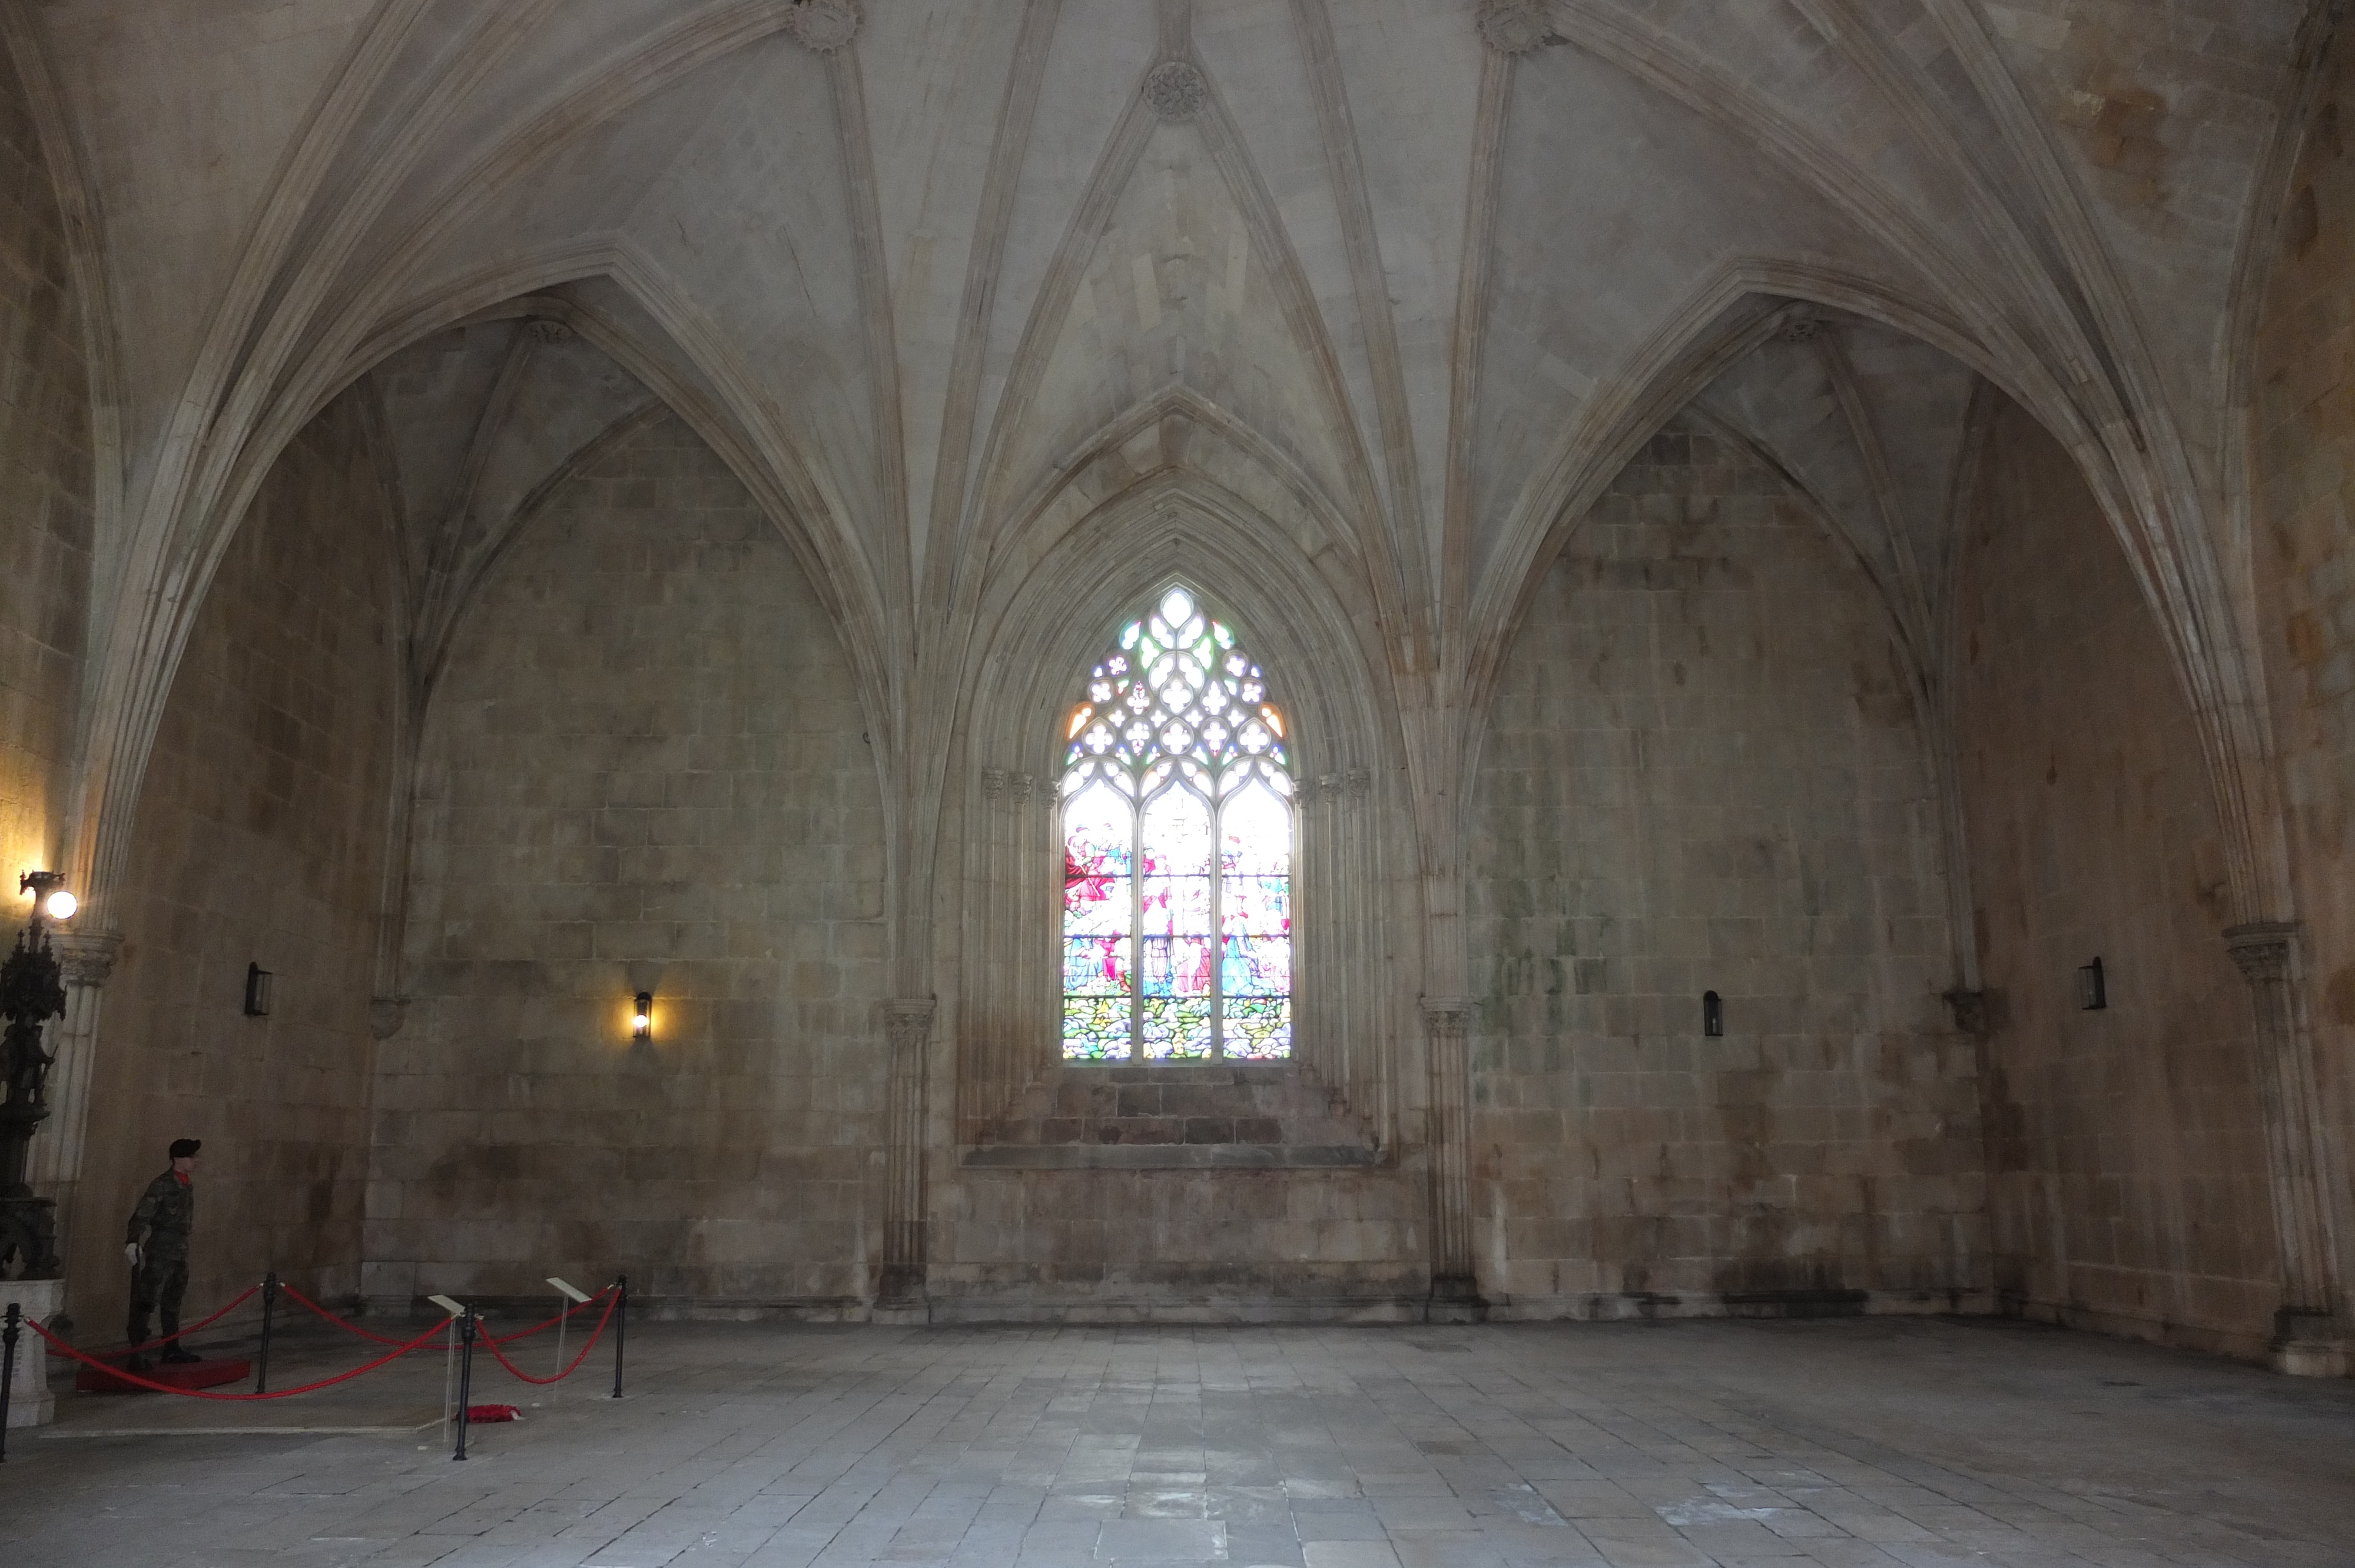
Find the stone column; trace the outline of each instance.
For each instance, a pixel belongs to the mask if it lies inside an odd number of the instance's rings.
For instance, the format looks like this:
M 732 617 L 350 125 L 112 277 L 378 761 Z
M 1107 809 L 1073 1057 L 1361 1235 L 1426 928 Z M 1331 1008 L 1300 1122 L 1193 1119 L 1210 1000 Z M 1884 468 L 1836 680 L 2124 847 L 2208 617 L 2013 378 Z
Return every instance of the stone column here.
M 925 1088 L 934 1000 L 891 1000 L 883 1004 L 890 1055 L 889 1079 L 887 1176 L 883 1266 L 876 1310 L 893 1314 L 922 1313 L 925 1307 L 926 1267 L 925 1171 Z
M 2267 922 L 2235 927 L 2224 932 L 2230 955 L 2251 984 L 2283 1289 L 2272 1353 L 2276 1370 L 2297 1375 L 2342 1377 L 2350 1370 L 2347 1326 L 2339 1312 L 2337 1247 L 2338 1175 L 2321 1108 L 2309 1026 L 2304 1005 L 2297 923 Z
M 1473 1260 L 1469 1171 L 1469 1077 L 1467 1035 L 1475 1004 L 1469 999 L 1424 997 L 1422 1006 L 1426 1033 L 1430 1107 L 1428 1128 L 1431 1170 L 1432 1288 L 1426 1314 L 1431 1321 L 1466 1322 L 1484 1319 L 1487 1305 L 1479 1293 Z
M 66 1012 L 49 1024 L 45 1043 L 54 1057 L 45 1093 L 51 1113 L 30 1144 L 27 1180 L 37 1194 L 55 1201 L 59 1231 L 58 1247 L 60 1257 L 69 1256 L 71 1215 L 83 1164 L 101 989 L 110 976 L 123 939 L 119 934 L 52 931 L 49 939 L 59 962 L 67 995 Z

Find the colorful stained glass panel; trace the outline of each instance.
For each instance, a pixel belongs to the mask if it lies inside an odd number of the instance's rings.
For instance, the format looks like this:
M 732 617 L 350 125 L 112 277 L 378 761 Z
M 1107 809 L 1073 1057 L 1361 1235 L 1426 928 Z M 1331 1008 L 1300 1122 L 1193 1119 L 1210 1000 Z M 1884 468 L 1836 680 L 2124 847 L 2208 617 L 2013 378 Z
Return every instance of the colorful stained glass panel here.
M 1140 1005 L 1140 1054 L 1148 1059 L 1160 1060 L 1208 1058 L 1212 1051 L 1212 1004 L 1209 1000 L 1147 996 Z
M 1149 614 L 1123 629 L 1117 650 L 1096 665 L 1065 723 L 1064 1048 L 1069 1058 L 1098 1060 L 1283 1056 L 1290 1053 L 1292 789 L 1285 719 L 1269 699 L 1264 676 L 1227 627 L 1209 618 L 1187 590 L 1170 589 Z

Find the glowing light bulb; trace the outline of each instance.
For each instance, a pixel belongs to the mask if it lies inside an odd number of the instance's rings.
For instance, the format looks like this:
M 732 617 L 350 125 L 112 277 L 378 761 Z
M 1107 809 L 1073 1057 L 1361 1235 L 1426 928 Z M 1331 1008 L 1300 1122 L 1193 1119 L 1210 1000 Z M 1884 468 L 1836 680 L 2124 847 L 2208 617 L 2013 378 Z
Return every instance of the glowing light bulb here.
M 71 893 L 62 889 L 52 891 L 46 901 L 46 909 L 51 918 L 61 921 L 70 919 L 78 910 L 79 901 Z

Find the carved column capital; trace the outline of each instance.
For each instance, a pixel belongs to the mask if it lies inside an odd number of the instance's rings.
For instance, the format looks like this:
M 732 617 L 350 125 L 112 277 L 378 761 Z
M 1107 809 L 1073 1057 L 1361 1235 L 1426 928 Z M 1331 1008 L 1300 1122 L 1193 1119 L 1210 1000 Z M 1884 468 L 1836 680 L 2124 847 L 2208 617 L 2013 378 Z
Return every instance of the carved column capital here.
M 110 932 L 51 932 L 49 939 L 68 986 L 101 987 L 109 979 L 124 940 L 122 934 Z
M 881 1004 L 888 1036 L 895 1046 L 922 1044 L 928 1038 L 938 1003 L 934 998 L 888 1000 Z
M 992 768 L 982 769 L 981 779 L 985 800 L 995 807 L 1006 792 L 1008 777 L 1007 771 Z
M 1477 1004 L 1474 999 L 1462 997 L 1444 997 L 1423 996 L 1420 1002 L 1427 1031 L 1434 1040 L 1460 1041 L 1465 1038 Z
M 2292 980 L 2296 975 L 2302 926 L 2300 922 L 2257 922 L 2230 927 L 2223 933 L 2230 957 L 2247 980 L 2254 983 Z

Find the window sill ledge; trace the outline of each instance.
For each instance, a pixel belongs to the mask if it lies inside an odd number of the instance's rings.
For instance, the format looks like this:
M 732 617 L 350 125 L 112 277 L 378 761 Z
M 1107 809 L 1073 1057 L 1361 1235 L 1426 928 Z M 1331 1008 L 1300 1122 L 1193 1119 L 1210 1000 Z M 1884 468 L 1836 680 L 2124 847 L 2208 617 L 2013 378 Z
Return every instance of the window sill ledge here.
M 975 1171 L 1100 1170 L 1359 1170 L 1377 1168 L 1391 1163 L 1380 1150 L 1353 1145 L 1295 1146 L 1249 1144 L 1001 1144 L 968 1146 L 962 1152 L 961 1166 Z

